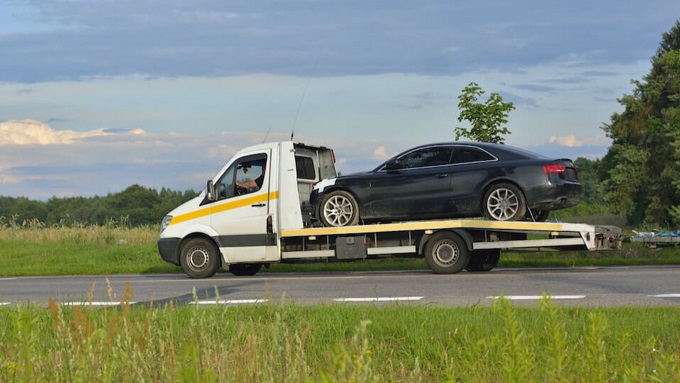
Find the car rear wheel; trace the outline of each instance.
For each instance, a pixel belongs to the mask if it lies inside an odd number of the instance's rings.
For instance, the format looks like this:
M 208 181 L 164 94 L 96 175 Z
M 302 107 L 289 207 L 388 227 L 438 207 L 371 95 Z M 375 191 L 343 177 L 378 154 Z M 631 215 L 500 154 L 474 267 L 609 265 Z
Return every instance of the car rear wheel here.
M 427 242 L 425 246 L 425 260 L 432 271 L 437 274 L 454 274 L 459 272 L 467 266 L 469 259 L 469 252 L 463 239 L 458 235 L 454 233 L 446 231 L 440 231 L 432 236 Z
M 518 221 L 524 218 L 526 211 L 526 203 L 523 194 L 519 188 L 512 184 L 506 183 L 499 183 L 491 187 L 485 195 L 483 202 L 484 215 L 489 219 L 497 221 Z
M 339 227 L 356 225 L 359 221 L 359 212 L 358 205 L 355 198 L 349 193 L 345 191 L 340 190 L 329 193 L 323 197 L 320 207 L 319 217 L 323 225 L 329 227 Z

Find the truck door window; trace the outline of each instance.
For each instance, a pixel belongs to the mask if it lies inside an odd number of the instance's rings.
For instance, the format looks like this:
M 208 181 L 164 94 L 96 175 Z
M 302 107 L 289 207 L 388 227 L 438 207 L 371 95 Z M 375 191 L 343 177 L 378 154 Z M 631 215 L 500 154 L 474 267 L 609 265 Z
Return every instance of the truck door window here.
M 267 155 L 263 154 L 258 154 L 245 157 L 237 161 L 228 168 L 220 179 L 219 184 L 219 199 L 226 199 L 259 191 L 263 184 L 266 174 Z

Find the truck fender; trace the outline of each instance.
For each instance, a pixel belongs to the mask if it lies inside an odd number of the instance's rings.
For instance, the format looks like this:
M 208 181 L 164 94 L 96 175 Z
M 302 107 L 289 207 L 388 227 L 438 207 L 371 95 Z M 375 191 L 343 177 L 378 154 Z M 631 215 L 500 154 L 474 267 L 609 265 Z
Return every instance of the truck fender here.
M 473 239 L 471 235 L 467 230 L 463 229 L 455 228 L 457 229 L 442 229 L 444 230 L 452 232 L 457 234 L 465 241 L 467 249 L 472 252 L 473 248 Z M 438 230 L 428 234 L 424 234 L 421 238 L 418 247 L 418 255 L 424 255 L 424 248 L 431 236 L 442 230 Z

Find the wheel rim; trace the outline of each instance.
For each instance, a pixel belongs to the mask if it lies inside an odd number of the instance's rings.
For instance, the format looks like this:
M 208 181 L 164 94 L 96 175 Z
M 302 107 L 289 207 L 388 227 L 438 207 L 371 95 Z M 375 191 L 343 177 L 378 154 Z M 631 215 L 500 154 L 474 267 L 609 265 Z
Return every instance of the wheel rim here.
M 333 226 L 345 226 L 351 221 L 354 211 L 352 204 L 345 196 L 333 196 L 325 204 L 323 213 L 327 222 Z
M 208 251 L 204 248 L 194 248 L 189 251 L 187 258 L 187 264 L 189 268 L 195 271 L 200 271 L 207 268 L 210 261 L 210 255 Z
M 487 209 L 489 214 L 493 219 L 501 221 L 509 220 L 518 213 L 520 202 L 518 197 L 512 190 L 505 188 L 500 188 L 493 191 L 489 196 L 487 200 Z
M 457 245 L 454 241 L 450 240 L 442 240 L 437 243 L 434 247 L 432 251 L 433 252 L 432 257 L 436 264 L 443 267 L 448 267 L 456 263 L 459 257 L 460 257 L 460 253 Z

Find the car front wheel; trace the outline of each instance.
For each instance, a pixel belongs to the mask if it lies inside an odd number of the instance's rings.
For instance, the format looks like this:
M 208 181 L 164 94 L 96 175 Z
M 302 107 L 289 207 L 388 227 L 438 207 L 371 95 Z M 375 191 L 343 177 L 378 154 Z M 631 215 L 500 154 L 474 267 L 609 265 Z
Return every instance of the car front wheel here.
M 329 193 L 323 197 L 320 207 L 319 217 L 323 225 L 329 227 L 339 227 L 356 225 L 359 221 L 359 212 L 358 205 L 355 198 L 349 193 L 341 190 L 337 190 Z
M 512 184 L 506 183 L 501 183 L 492 186 L 485 195 L 483 202 L 484 215 L 489 219 L 497 221 L 518 221 L 524 218 L 526 211 L 526 203 L 523 194 L 519 188 Z

